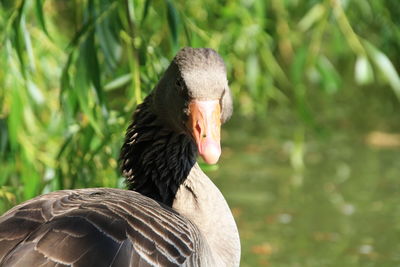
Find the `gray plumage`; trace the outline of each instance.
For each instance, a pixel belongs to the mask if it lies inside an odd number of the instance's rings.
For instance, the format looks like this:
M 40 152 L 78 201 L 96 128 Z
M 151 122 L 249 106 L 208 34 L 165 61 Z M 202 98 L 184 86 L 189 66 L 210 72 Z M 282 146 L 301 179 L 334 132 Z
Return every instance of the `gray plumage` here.
M 184 48 L 178 53 L 153 91 L 137 109 L 133 117 L 133 122 L 128 128 L 120 156 L 121 166 L 129 190 L 104 188 L 69 190 L 60 191 L 40 196 L 17 206 L 0 217 L 0 266 L 130 266 L 134 267 L 157 266 L 239 266 L 240 252 L 239 238 L 236 226 L 228 206 L 222 195 L 208 177 L 201 171 L 196 162 L 197 149 L 185 125 L 188 115 L 188 104 L 191 99 L 219 99 L 222 107 L 221 120 L 226 121 L 232 113 L 232 101 L 226 77 L 225 66 L 220 56 L 211 49 Z
M 55 266 L 59 265 L 88 266 L 183 266 L 185 262 L 200 262 L 196 248 L 201 240 L 194 225 L 187 219 L 179 215 L 171 209 L 138 193 L 121 189 L 97 188 L 59 191 L 38 197 L 11 210 L 2 217 L 0 228 L 0 252 L 1 266 Z

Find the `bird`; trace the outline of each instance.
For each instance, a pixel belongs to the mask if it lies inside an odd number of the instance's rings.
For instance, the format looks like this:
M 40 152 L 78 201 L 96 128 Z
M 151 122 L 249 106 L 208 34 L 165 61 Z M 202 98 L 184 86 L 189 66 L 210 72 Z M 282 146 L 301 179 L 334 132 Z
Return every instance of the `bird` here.
M 158 266 L 208 266 L 212 267 L 239 266 L 241 249 L 238 229 L 231 211 L 221 192 L 196 162 L 199 155 L 207 164 L 216 164 L 221 154 L 220 136 L 222 124 L 230 118 L 233 111 L 232 96 L 228 83 L 226 66 L 221 56 L 214 49 L 185 47 L 177 53 L 154 88 L 136 109 L 126 132 L 119 159 L 121 172 L 126 182 L 126 189 L 106 188 L 91 188 L 57 191 L 39 196 L 16 206 L 0 217 L 0 266 L 86 266 L 128 266 L 135 267 Z

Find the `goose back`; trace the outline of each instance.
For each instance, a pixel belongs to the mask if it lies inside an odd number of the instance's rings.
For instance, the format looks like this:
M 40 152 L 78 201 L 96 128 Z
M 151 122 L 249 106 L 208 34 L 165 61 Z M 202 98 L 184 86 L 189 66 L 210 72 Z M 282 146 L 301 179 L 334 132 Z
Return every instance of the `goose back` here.
M 207 259 L 207 245 L 202 242 L 202 237 L 195 225 L 168 207 L 133 191 L 105 188 L 91 189 L 65 190 L 52 193 L 35 198 L 15 207 L 0 218 L 0 266 L 30 266 L 33 262 L 37 266 L 129 266 L 135 267 L 156 266 L 210 266 L 212 259 Z

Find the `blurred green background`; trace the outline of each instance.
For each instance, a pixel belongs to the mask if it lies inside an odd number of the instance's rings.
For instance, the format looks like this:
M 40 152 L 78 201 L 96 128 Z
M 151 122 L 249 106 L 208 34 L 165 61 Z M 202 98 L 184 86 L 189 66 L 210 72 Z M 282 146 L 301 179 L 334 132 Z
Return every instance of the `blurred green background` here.
M 226 61 L 230 85 L 234 95 L 235 115 L 223 129 L 223 156 L 218 166 L 206 167 L 207 173 L 221 189 L 231 206 L 240 230 L 242 246 L 242 266 L 400 266 L 400 79 L 398 73 L 400 66 L 400 0 L 220 0 L 184 1 L 162 0 L 43 0 L 27 1 L 0 0 L 0 212 L 36 195 L 60 189 L 103 186 L 110 187 L 123 187 L 117 160 L 124 133 L 134 109 L 154 86 L 176 52 L 183 46 L 210 47 L 218 51 Z

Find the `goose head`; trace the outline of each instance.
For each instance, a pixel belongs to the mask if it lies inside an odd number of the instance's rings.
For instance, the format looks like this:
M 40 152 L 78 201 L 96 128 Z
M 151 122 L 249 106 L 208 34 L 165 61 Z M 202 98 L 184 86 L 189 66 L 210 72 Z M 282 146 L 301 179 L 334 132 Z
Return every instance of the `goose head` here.
M 232 102 L 230 90 L 228 84 L 225 65 L 223 60 L 218 53 L 211 49 L 207 48 L 184 48 L 178 52 L 158 84 L 155 89 L 154 100 L 154 108 L 159 117 L 167 125 L 177 132 L 182 132 L 190 136 L 195 143 L 199 154 L 207 164 L 215 164 L 218 160 L 221 153 L 220 140 L 220 132 L 221 124 L 228 120 L 232 113 Z
M 179 186 L 186 180 L 192 168 L 195 164 L 197 155 L 201 156 L 205 162 L 212 164 L 217 162 L 221 153 L 220 142 L 220 126 L 232 115 L 232 99 L 226 76 L 226 69 L 223 60 L 214 50 L 206 48 L 185 48 L 179 51 L 152 92 L 137 108 L 134 114 L 132 123 L 128 128 L 120 156 L 122 173 L 126 178 L 128 189 L 134 190 L 163 203 L 171 205 Z

